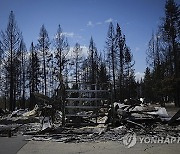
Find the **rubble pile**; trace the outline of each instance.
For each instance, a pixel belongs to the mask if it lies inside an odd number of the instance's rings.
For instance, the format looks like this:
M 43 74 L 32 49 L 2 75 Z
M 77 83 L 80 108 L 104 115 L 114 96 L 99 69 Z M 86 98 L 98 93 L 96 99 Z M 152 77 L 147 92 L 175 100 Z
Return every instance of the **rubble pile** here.
M 0 120 L 0 136 L 10 136 L 20 134 L 26 135 L 30 135 L 32 137 L 26 140 L 46 141 L 65 142 L 63 143 L 72 142 L 83 142 L 106 141 L 122 141 L 123 137 L 126 133 L 134 132 L 138 135 L 142 136 L 147 135 L 151 136 L 152 135 L 163 136 L 167 135 L 174 136 L 180 136 L 180 128 L 179 121 L 180 111 L 177 112 L 173 117 L 169 116 L 165 107 L 150 106 L 142 104 L 136 104 L 130 105 L 123 103 L 114 103 L 112 108 L 108 111 L 107 116 L 102 117 L 98 117 L 98 125 L 88 126 L 62 126 L 62 112 L 57 110 L 55 112 L 52 106 L 47 105 L 42 107 L 36 105 L 34 109 L 30 111 L 24 110 L 17 110 L 9 114 L 1 111 Z

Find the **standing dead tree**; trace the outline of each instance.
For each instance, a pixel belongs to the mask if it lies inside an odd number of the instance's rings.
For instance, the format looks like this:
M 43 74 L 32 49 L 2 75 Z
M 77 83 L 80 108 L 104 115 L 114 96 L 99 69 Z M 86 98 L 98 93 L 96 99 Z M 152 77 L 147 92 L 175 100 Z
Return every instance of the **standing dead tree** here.
M 15 81 L 17 81 L 16 79 L 17 75 L 16 68 L 16 61 L 17 53 L 21 39 L 21 35 L 17 26 L 14 14 L 12 10 L 9 16 L 9 19 L 7 27 L 5 31 L 1 33 L 2 39 L 2 45 L 4 52 L 5 56 L 3 57 L 5 58 L 4 60 L 5 64 L 4 65 L 7 72 L 8 80 L 5 82 L 8 82 L 9 88 L 9 98 L 10 96 L 9 110 L 11 111 L 15 110 L 16 104 L 15 104 L 16 102 L 15 98 L 16 94 L 16 85 Z

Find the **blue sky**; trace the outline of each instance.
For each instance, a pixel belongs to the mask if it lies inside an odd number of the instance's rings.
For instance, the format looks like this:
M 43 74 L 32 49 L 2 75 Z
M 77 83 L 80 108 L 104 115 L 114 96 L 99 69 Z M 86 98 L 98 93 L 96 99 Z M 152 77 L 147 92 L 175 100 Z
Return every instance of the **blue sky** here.
M 81 46 L 86 46 L 88 47 L 91 35 L 92 36 L 97 46 L 98 50 L 103 51 L 104 49 L 107 32 L 109 24 L 109 21 L 112 21 L 115 26 L 118 21 L 123 32 L 126 36 L 127 45 L 130 47 L 134 57 L 135 62 L 135 72 L 140 74 L 144 72 L 146 67 L 146 51 L 148 42 L 150 39 L 153 29 L 155 32 L 160 22 L 160 17 L 164 17 L 164 7 L 166 0 L 0 0 L 0 30 L 4 30 L 7 26 L 8 18 L 11 10 L 14 11 L 18 27 L 19 27 L 23 34 L 27 49 L 29 49 L 31 42 L 37 43 L 37 39 L 39 34 L 40 27 L 44 24 L 49 34 L 50 39 L 53 38 L 57 30 L 59 23 L 67 36 L 70 46 L 74 46 L 77 41 Z

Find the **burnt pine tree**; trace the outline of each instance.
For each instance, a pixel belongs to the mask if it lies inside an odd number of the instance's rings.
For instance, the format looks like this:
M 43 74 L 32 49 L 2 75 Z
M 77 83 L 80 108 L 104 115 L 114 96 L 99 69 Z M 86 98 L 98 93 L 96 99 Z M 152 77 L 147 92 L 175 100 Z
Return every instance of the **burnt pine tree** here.
M 180 45 L 179 41 L 180 35 L 180 9 L 178 5 L 178 4 L 175 3 L 174 0 L 169 0 L 166 2 L 165 9 L 165 17 L 163 20 L 163 22 L 161 28 L 163 35 L 164 40 L 167 44 L 168 51 L 166 52 L 169 52 L 169 55 L 172 59 L 172 76 L 174 76 L 175 84 L 174 82 L 175 96 L 175 104 L 176 106 L 180 106 L 180 79 L 179 81 L 180 75 L 179 70 L 180 64 L 179 66 L 180 56 L 179 51 Z
M 155 100 L 163 103 L 163 99 L 164 95 L 165 95 L 163 90 L 166 85 L 163 85 L 162 82 L 164 78 L 164 74 L 165 74 L 164 72 L 165 70 L 163 65 L 164 61 L 163 51 L 161 43 L 161 39 L 162 39 L 159 33 L 157 33 L 154 37 L 155 41 L 154 52 L 155 50 L 154 55 L 154 66 L 152 72 L 153 82 L 154 80 L 152 87 L 153 85 L 154 97 L 158 100 Z
M 166 85 L 162 85 L 164 70 L 164 68 L 162 64 L 164 63 L 163 49 L 161 43 L 161 39 L 162 39 L 160 34 L 159 31 L 156 35 L 153 33 L 150 41 L 149 42 L 148 49 L 146 53 L 147 53 L 147 57 L 146 59 L 147 63 L 152 69 L 152 79 L 153 81 L 151 85 L 153 89 L 153 97 L 157 99 L 155 100 L 154 98 L 153 101 L 160 101 L 161 103 L 164 94 L 163 93 L 163 86 L 165 87 Z
M 133 60 L 133 56 L 129 47 L 126 46 L 125 49 L 125 56 L 124 54 L 125 58 L 125 84 L 126 82 L 125 87 L 126 94 L 123 94 L 127 97 L 125 98 L 134 98 L 136 94 L 135 93 L 135 88 L 136 90 L 135 83 L 135 78 L 134 71 L 133 67 L 135 63 Z
M 5 65 L 6 61 L 3 57 L 4 57 L 3 45 L 1 41 L 0 42 L 0 96 L 4 103 L 4 109 L 6 112 L 7 106 L 7 100 L 9 92 L 8 76 L 8 73 L 6 69 L 4 63 Z
M 55 35 L 54 41 L 55 55 L 56 69 L 56 73 L 57 77 L 62 76 L 63 74 L 64 69 L 66 64 L 67 64 L 68 60 L 67 56 L 68 56 L 69 51 L 70 47 L 69 49 L 69 43 L 68 45 L 67 39 L 63 33 L 60 25 L 59 24 L 57 31 Z
M 88 63 L 88 59 L 85 58 L 82 63 L 82 80 L 81 78 L 82 82 L 87 83 L 89 82 L 89 69 L 88 65 L 89 67 Z
M 119 98 L 122 102 L 124 98 L 123 95 L 124 97 L 123 93 L 124 81 L 125 83 L 124 79 L 125 65 L 125 54 L 126 46 L 125 37 L 126 36 L 122 35 L 121 29 L 119 25 L 120 24 L 117 24 L 116 31 L 116 33 L 115 40 L 118 60 L 119 61 L 118 64 L 118 69 L 119 83 L 117 84 L 119 88 Z
M 88 73 L 89 79 L 89 83 L 93 84 L 97 83 L 97 63 L 98 57 L 97 50 L 96 46 L 92 37 L 91 37 L 88 51 L 88 55 L 87 60 L 88 58 L 88 66 L 89 64 L 88 69 L 89 75 Z
M 3 52 L 1 40 L 0 41 L 0 82 L 1 82 L 2 76 L 2 60 Z M 0 88 L 2 85 L 3 84 L 1 84 Z
M 152 86 L 153 82 L 152 78 L 152 74 L 150 70 L 151 69 L 147 67 L 145 73 L 143 87 L 144 96 L 147 102 L 149 102 L 153 101 L 154 97 L 153 96 L 153 90 Z
M 107 85 L 109 81 L 109 77 L 107 71 L 105 60 L 105 58 L 102 58 L 101 54 L 99 57 L 99 61 L 98 68 L 99 66 L 98 73 L 98 84 L 99 82 L 102 86 L 102 88 L 107 88 Z
M 2 47 L 3 48 L 2 42 L 0 40 L 0 66 L 2 63 L 2 59 L 3 51 Z
M 11 111 L 15 110 L 16 104 L 15 97 L 14 97 L 16 93 L 16 86 L 14 82 L 16 79 L 17 74 L 16 73 L 15 62 L 17 50 L 18 50 L 21 38 L 21 36 L 18 28 L 16 23 L 15 16 L 13 12 L 12 10 L 9 16 L 9 19 L 7 27 L 5 31 L 1 33 L 2 37 L 2 42 L 3 48 L 5 55 L 5 66 L 7 73 L 8 77 L 9 91 L 10 102 L 9 103 L 9 110 Z
M 76 85 L 80 80 L 81 75 L 81 71 L 82 57 L 83 59 L 82 54 L 82 47 L 81 49 L 80 44 L 76 43 L 72 52 L 73 52 L 73 56 L 72 54 L 73 58 L 74 63 L 73 61 L 74 66 L 75 70 L 74 68 L 75 79 Z
M 48 69 L 47 64 L 48 66 L 48 60 L 50 53 L 49 54 L 49 49 L 50 43 L 48 33 L 44 25 L 43 24 L 40 30 L 38 42 L 37 47 L 39 51 L 41 60 L 42 60 L 42 73 L 43 71 L 42 75 L 43 85 L 42 84 L 43 88 L 44 89 L 42 89 L 44 93 L 44 95 L 47 95 L 47 77 Z
M 176 106 L 179 106 L 180 98 L 179 99 L 180 93 L 180 88 L 179 90 L 180 85 L 179 80 L 180 76 L 179 72 L 180 68 L 180 56 L 179 52 L 180 44 L 179 46 L 180 26 L 179 22 L 180 20 L 179 6 L 173 1 L 175 0 L 169 0 L 166 2 L 165 9 L 165 17 L 163 18 L 162 23 L 157 34 L 155 35 L 153 34 L 151 39 L 149 43 L 149 47 L 147 51 L 147 59 L 149 63 L 152 68 L 153 84 L 154 97 L 158 98 L 159 99 L 157 100 L 162 102 L 162 98 L 168 98 L 168 101 L 175 101 Z
M 55 67 L 54 56 L 52 52 L 51 55 L 50 54 L 48 61 L 49 59 L 49 65 L 48 66 L 49 70 L 49 74 L 48 79 L 49 87 L 48 92 L 50 97 L 52 97 L 53 96 L 55 87 L 57 87 L 56 83 L 57 83 L 55 80 L 56 76 L 55 78 Z
M 113 87 L 114 95 L 114 99 L 116 99 L 116 70 L 117 66 L 116 68 L 117 61 L 116 57 L 117 53 L 116 52 L 115 37 L 114 27 L 112 23 L 112 21 L 109 26 L 109 27 L 106 40 L 106 44 L 107 58 L 107 62 L 109 66 L 108 65 L 109 69 L 109 75 L 112 79 Z
M 27 71 L 26 73 L 27 67 L 27 62 L 26 57 L 27 51 L 26 46 L 23 39 L 21 39 L 18 51 L 19 55 L 20 65 L 19 70 L 20 68 L 19 81 L 20 97 L 21 98 L 20 102 L 20 106 L 21 108 L 25 108 L 25 99 L 26 83 L 26 79 L 27 75 L 26 77 Z
M 155 53 L 155 37 L 154 32 L 153 32 L 150 40 L 148 44 L 148 49 L 146 51 L 146 56 L 147 54 L 146 61 L 147 65 L 149 65 L 152 69 L 155 65 L 156 58 Z
M 21 108 L 20 104 L 21 102 L 20 103 L 21 99 L 21 89 L 22 91 L 21 86 L 21 79 L 20 81 L 21 75 L 21 54 L 19 50 L 19 48 L 14 59 L 14 67 L 16 74 L 15 72 L 14 77 L 16 80 L 14 82 L 15 87 L 14 90 L 14 98 L 16 102 L 16 106 L 17 108 Z
M 38 92 L 39 92 L 38 85 L 39 87 L 40 79 L 40 61 L 38 56 L 37 51 L 33 43 L 32 41 L 30 48 L 30 54 L 29 59 L 27 72 L 27 76 L 29 83 L 28 83 L 30 94 L 30 102 L 29 106 L 31 110 L 33 108 L 35 104 L 33 103 L 35 103 L 33 99 L 33 93 Z

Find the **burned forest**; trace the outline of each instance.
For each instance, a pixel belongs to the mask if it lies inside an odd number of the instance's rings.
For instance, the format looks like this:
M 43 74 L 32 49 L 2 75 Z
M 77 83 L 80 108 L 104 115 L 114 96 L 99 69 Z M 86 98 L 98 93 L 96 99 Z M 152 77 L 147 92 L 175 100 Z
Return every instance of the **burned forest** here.
M 121 22 L 113 20 L 109 21 L 105 21 L 106 25 L 106 31 L 104 39 L 103 49 L 98 49 L 97 39 L 92 35 L 88 38 L 88 43 L 87 47 L 80 43 L 82 38 L 74 33 L 68 34 L 63 29 L 63 24 L 57 26 L 53 37 L 48 24 L 41 24 L 38 33 L 31 30 L 31 33 L 36 33 L 36 39 L 29 44 L 26 42 L 22 32 L 18 25 L 19 18 L 14 10 L 10 12 L 6 28 L 1 30 L 0 39 L 0 137 L 7 137 L 11 138 L 20 135 L 25 136 L 25 141 L 47 141 L 69 143 L 100 142 L 115 141 L 124 143 L 124 137 L 127 133 L 131 134 L 134 133 L 140 137 L 147 137 L 158 136 L 166 138 L 168 136 L 179 137 L 180 133 L 180 6 L 173 0 L 166 0 L 164 8 L 164 16 L 159 17 L 158 26 L 154 29 L 144 52 L 146 56 L 146 67 L 141 78 L 137 78 L 135 66 L 138 60 L 135 51 L 130 47 L 128 39 L 129 35 L 125 33 L 124 26 Z M 90 20 L 86 27 L 95 28 L 103 23 L 93 23 Z M 69 40 L 73 35 L 77 38 L 73 43 Z M 82 28 L 81 32 L 86 31 Z

